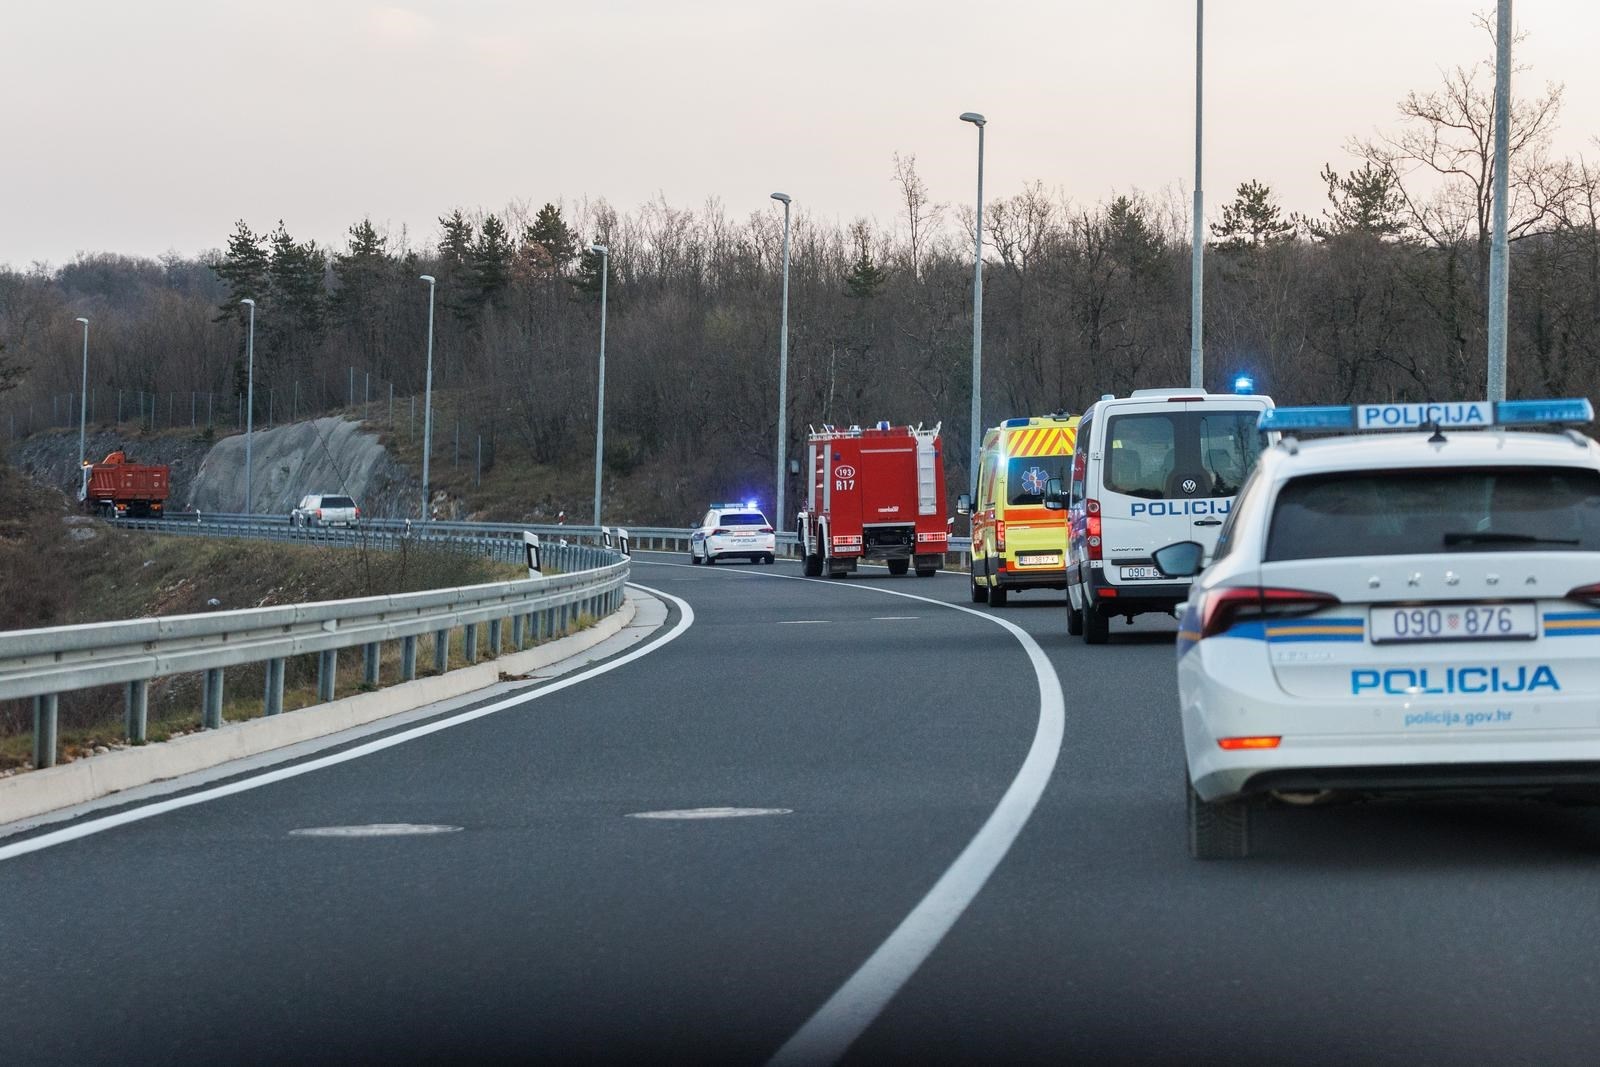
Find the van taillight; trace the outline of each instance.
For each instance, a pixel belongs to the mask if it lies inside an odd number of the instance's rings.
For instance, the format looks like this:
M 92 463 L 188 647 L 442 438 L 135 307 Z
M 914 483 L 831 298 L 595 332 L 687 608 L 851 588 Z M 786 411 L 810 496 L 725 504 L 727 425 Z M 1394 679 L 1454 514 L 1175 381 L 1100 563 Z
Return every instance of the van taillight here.
M 1089 560 L 1102 560 L 1102 527 L 1099 502 L 1094 499 L 1085 499 L 1085 540 Z
M 1006 547 L 1006 524 L 1004 520 L 997 520 L 995 524 L 995 529 L 996 547 L 997 551 L 1003 552 Z
M 1222 634 L 1236 624 L 1257 619 L 1291 617 L 1308 614 L 1339 603 L 1338 598 L 1330 594 L 1312 591 L 1269 587 L 1225 587 L 1212 590 L 1202 595 L 1199 606 L 1201 639 Z

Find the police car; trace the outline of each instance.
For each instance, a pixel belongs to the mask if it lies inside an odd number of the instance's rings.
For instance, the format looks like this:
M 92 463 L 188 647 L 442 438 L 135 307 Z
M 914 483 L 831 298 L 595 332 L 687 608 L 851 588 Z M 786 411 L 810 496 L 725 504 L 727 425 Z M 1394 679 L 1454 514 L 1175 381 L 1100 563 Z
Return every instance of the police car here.
M 1259 428 L 1287 435 L 1262 454 L 1222 529 L 1211 563 L 1196 579 L 1181 616 L 1177 646 L 1179 690 L 1188 769 L 1188 828 L 1191 855 L 1209 860 L 1247 855 L 1251 806 L 1271 798 L 1301 803 L 1345 795 L 1508 792 L 1591 802 L 1600 800 L 1600 445 L 1574 430 L 1548 431 L 1593 420 L 1591 402 L 1583 399 L 1278 409 L 1261 414 Z M 1204 546 L 1192 541 L 1157 551 L 1156 565 L 1175 577 L 1201 569 Z M 1289 435 L 1333 431 L 1342 435 L 1305 442 Z M 1545 432 L 1518 432 L 1507 427 L 1544 423 Z M 1403 432 L 1351 436 L 1369 428 Z
M 690 561 L 694 564 L 714 564 L 721 560 L 740 559 L 768 564 L 774 564 L 776 541 L 774 528 L 753 502 L 712 504 L 698 525 L 690 534 Z

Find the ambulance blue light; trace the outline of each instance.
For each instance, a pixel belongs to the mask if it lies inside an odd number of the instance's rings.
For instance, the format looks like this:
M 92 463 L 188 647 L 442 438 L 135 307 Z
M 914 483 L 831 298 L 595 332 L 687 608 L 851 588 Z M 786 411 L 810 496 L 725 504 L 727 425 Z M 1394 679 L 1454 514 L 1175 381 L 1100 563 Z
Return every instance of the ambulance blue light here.
M 1279 407 L 1263 411 L 1258 418 L 1258 429 L 1265 431 L 1307 430 L 1329 431 L 1354 429 L 1355 424 L 1355 409 L 1350 406 L 1317 406 L 1313 407 Z
M 1240 375 L 1235 378 L 1233 384 L 1234 393 L 1240 395 L 1249 395 L 1255 393 L 1255 384 L 1252 377 L 1245 375 Z
M 1029 426 L 1030 418 L 1026 417 L 1019 417 L 1006 420 L 1003 424 L 1006 428 L 1023 427 Z
M 1495 404 L 1495 422 L 1500 425 L 1590 422 L 1594 420 L 1594 410 L 1591 402 L 1585 398 L 1503 401 Z

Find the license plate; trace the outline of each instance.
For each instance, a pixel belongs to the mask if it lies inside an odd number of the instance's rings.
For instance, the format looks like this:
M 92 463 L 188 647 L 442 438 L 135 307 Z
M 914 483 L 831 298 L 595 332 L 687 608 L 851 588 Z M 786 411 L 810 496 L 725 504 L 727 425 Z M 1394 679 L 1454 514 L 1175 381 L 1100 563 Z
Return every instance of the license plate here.
M 1165 577 L 1156 567 L 1150 566 L 1120 567 L 1120 578 L 1125 581 L 1130 580 L 1143 580 L 1160 579 Z
M 1504 640 L 1532 640 L 1537 634 L 1536 608 L 1531 602 L 1493 605 L 1430 605 L 1372 608 L 1369 615 L 1369 632 L 1374 643 Z
M 1018 564 L 1024 566 L 1055 566 L 1060 564 L 1060 556 L 1056 554 L 1026 554 L 1018 556 Z

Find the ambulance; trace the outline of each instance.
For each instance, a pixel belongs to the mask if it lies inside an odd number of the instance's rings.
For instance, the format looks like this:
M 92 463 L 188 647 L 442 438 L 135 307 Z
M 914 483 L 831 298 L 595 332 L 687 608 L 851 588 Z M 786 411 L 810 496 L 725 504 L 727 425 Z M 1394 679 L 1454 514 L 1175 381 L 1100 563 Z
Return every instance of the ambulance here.
M 1051 480 L 1066 480 L 1079 420 L 1078 416 L 1059 411 L 1046 416 L 1012 418 L 986 432 L 981 448 L 975 497 L 962 496 L 958 501 L 958 513 L 971 515 L 972 537 L 970 584 L 972 602 L 1004 607 L 1011 592 L 1029 589 L 1065 589 L 1066 578 L 1067 522 L 1063 511 L 1045 509 L 1046 490 Z

